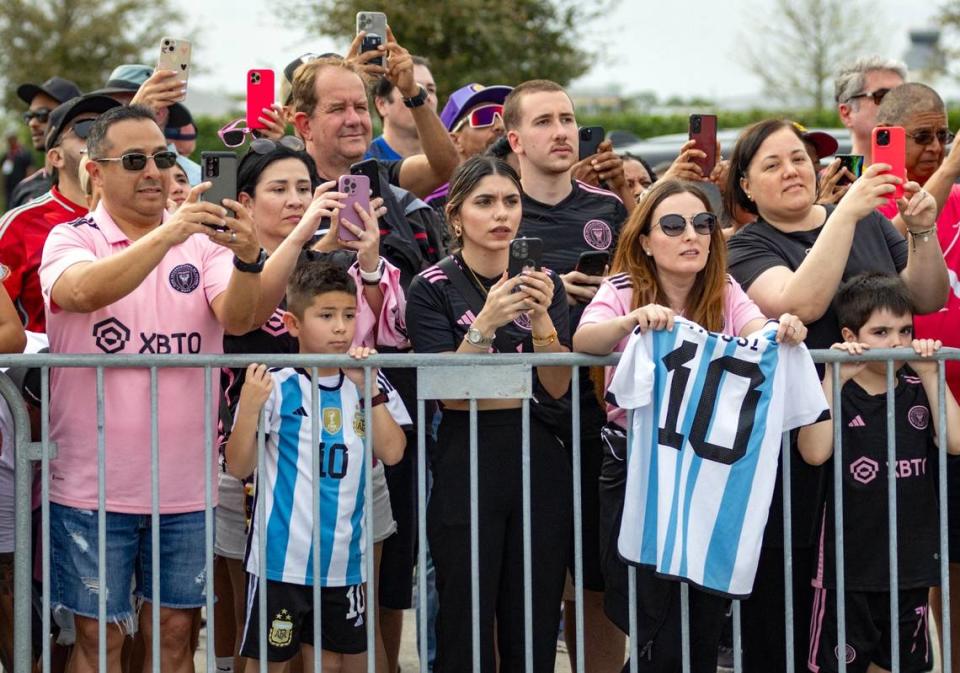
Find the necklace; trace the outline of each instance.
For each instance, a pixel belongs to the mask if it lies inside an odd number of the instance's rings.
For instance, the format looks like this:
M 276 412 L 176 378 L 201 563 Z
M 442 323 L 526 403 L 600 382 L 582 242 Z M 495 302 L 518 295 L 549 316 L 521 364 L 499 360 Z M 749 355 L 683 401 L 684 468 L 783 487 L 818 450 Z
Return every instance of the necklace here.
M 488 293 L 488 290 L 483 284 L 475 273 L 467 264 L 461 255 L 461 259 L 464 268 L 468 271 L 473 281 L 484 297 L 487 297 Z

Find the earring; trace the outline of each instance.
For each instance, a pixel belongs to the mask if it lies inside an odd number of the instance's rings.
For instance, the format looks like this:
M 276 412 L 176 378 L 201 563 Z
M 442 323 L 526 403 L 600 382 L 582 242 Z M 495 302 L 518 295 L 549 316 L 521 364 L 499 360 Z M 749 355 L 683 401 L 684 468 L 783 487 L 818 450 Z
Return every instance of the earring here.
M 752 194 L 748 193 L 746 193 L 748 200 L 753 201 L 753 199 Z
M 460 238 L 462 234 L 462 229 L 459 223 L 454 223 L 453 226 L 454 231 L 456 238 Z
M 645 254 L 648 256 L 652 256 L 652 254 L 650 250 L 648 249 L 644 249 Z

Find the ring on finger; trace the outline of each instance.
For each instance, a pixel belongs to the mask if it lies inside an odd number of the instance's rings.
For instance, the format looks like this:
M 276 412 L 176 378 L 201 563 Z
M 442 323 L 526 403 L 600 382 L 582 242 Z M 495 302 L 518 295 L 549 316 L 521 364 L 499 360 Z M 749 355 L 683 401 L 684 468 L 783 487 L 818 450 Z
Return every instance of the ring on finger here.
M 235 243 L 237 239 L 237 236 L 235 231 L 231 231 L 230 241 L 231 243 Z

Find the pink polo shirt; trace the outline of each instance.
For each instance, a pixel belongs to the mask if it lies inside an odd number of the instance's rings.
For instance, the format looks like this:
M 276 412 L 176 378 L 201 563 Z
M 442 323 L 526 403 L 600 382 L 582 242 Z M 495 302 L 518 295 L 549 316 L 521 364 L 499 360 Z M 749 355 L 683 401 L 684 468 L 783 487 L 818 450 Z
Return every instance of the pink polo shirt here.
M 232 253 L 197 234 L 171 249 L 135 291 L 108 307 L 89 313 L 64 312 L 51 300 L 51 288 L 65 270 L 76 263 L 95 261 L 124 251 L 131 243 L 103 206 L 81 219 L 54 227 L 46 242 L 39 271 L 51 353 L 137 354 L 222 353 L 223 331 L 209 304 L 226 289 L 233 270 Z M 151 512 L 151 458 L 150 375 L 148 369 L 109 369 L 104 369 L 104 393 L 107 511 L 130 513 Z M 198 512 L 204 508 L 204 457 L 203 370 L 158 369 L 160 513 Z M 50 464 L 50 500 L 71 507 L 93 509 L 97 508 L 97 413 L 95 369 L 63 368 L 51 372 L 50 434 L 60 453 Z M 213 429 L 216 425 L 219 377 L 214 376 Z

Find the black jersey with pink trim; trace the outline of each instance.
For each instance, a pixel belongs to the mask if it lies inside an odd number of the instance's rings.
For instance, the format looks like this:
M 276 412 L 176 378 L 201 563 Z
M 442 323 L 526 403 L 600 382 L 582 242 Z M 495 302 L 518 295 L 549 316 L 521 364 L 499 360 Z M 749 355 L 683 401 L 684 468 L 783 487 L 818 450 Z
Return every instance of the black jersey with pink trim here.
M 841 403 L 845 589 L 852 591 L 889 591 L 887 430 L 886 394 L 871 395 L 851 379 L 843 386 Z M 920 380 L 910 368 L 904 367 L 898 373 L 895 392 L 896 463 L 899 589 L 935 586 L 939 584 L 938 454 L 930 405 Z M 836 588 L 836 572 L 833 479 L 832 464 L 828 470 L 829 482 L 818 544 L 819 550 L 813 584 L 828 588 Z M 834 460 L 842 453 L 835 447 Z

